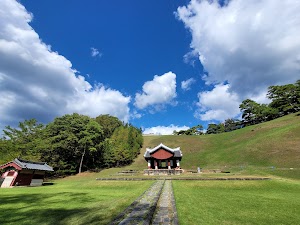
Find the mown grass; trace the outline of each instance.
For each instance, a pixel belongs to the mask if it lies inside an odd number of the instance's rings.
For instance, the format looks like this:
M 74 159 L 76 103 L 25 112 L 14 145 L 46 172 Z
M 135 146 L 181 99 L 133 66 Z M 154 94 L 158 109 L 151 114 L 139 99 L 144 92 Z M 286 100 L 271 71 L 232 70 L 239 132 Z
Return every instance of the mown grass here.
M 261 225 L 278 224 L 299 224 L 300 218 L 300 181 L 275 180 L 270 181 L 173 181 L 173 186 L 180 225 L 209 224 L 257 224 Z
M 39 187 L 2 189 L 0 191 L 0 224 L 43 224 L 47 225 L 54 224 L 107 224 L 128 206 L 151 185 L 152 181 L 134 181 L 130 182 L 122 181 L 95 181 L 96 174 L 84 174 L 84 176 L 75 176 L 55 181 L 53 185 Z

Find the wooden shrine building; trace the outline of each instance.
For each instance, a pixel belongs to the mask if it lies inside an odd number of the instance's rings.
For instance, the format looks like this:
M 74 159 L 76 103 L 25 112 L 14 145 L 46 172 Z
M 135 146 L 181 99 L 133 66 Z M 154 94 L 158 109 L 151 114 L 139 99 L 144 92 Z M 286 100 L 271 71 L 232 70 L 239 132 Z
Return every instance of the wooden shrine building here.
M 148 169 L 144 171 L 144 173 L 149 175 L 156 174 L 178 174 L 182 173 L 182 169 L 180 167 L 180 162 L 182 158 L 182 153 L 179 147 L 173 149 L 161 143 L 157 146 L 151 149 L 152 148 L 146 148 L 146 153 L 145 151 L 144 157 L 148 164 Z
M 25 186 L 41 186 L 43 183 L 45 172 L 49 171 L 53 171 L 53 168 L 48 165 L 44 162 L 35 162 L 16 158 L 12 161 L 2 165 L 0 165 L 0 170 L 4 170 L 4 172 L 1 177 L 0 182 L 0 187 Z

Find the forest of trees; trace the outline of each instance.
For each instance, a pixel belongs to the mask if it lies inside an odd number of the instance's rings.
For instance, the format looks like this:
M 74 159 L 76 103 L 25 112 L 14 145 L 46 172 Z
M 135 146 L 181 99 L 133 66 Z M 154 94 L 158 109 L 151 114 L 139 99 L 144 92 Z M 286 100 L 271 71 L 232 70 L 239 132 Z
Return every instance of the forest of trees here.
M 95 118 L 91 118 L 87 116 L 75 113 L 73 114 L 55 118 L 54 121 L 46 125 L 39 123 L 35 119 L 27 120 L 20 122 L 18 128 L 13 128 L 8 126 L 3 130 L 4 135 L 0 140 L 0 148 L 1 164 L 11 160 L 17 157 L 24 159 L 48 162 L 55 170 L 55 175 L 61 175 L 72 174 L 88 170 L 98 170 L 104 168 L 127 165 L 133 161 L 139 153 L 143 143 L 143 138 L 141 130 L 129 124 L 123 124 L 118 118 L 108 115 L 101 115 Z
M 274 86 L 270 86 L 268 89 L 267 97 L 271 100 L 270 104 L 260 104 L 251 99 L 247 99 L 242 102 L 239 107 L 241 111 L 242 115 L 242 120 L 235 119 L 231 118 L 227 119 L 219 124 L 213 123 L 208 124 L 206 134 L 215 134 L 219 133 L 228 132 L 247 126 L 269 121 L 288 114 L 298 112 L 300 111 L 300 79 L 294 84 L 280 85 Z M 184 130 L 178 131 L 173 132 L 174 135 L 198 135 L 204 134 L 202 131 L 203 127 L 201 125 L 197 125 L 197 126 L 185 131 Z M 193 128 L 201 128 L 202 129 L 195 132 L 190 132 L 196 130 Z

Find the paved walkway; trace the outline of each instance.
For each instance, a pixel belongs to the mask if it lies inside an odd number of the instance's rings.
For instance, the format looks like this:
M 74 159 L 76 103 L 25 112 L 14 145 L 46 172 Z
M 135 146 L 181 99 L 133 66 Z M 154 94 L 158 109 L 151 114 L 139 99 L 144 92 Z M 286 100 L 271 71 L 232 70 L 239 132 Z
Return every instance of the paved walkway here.
M 168 180 L 166 181 L 162 180 L 158 180 L 142 195 L 136 200 L 122 213 L 110 224 L 115 225 L 117 224 L 122 225 L 147 225 L 151 224 L 156 225 L 176 225 L 178 224 L 176 208 L 174 198 L 172 187 L 172 181 Z
M 166 180 L 159 200 L 157 206 L 156 211 L 153 217 L 151 225 L 177 225 L 178 223 L 177 212 L 175 202 L 172 185 L 172 181 L 170 180 Z

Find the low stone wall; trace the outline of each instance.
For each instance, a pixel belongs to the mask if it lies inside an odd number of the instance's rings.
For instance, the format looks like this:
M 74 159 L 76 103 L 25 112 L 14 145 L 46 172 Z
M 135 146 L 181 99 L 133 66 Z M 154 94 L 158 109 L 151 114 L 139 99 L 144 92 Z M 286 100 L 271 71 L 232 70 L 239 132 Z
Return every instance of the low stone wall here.
M 31 186 L 42 186 L 43 183 L 43 179 L 32 179 L 30 185 Z
M 194 177 L 146 177 L 142 178 L 128 177 L 121 178 L 115 177 L 116 178 L 111 178 L 105 177 L 107 178 L 96 178 L 96 180 L 103 181 L 133 181 L 152 180 L 190 180 L 207 181 L 211 181 L 216 180 L 225 181 L 238 180 L 243 181 L 250 180 L 248 181 L 259 180 L 271 180 L 271 178 L 267 177 L 218 177 L 214 178 L 196 177 L 192 178 Z
M 144 171 L 144 175 L 179 175 L 184 171 L 181 169 L 145 169 Z

